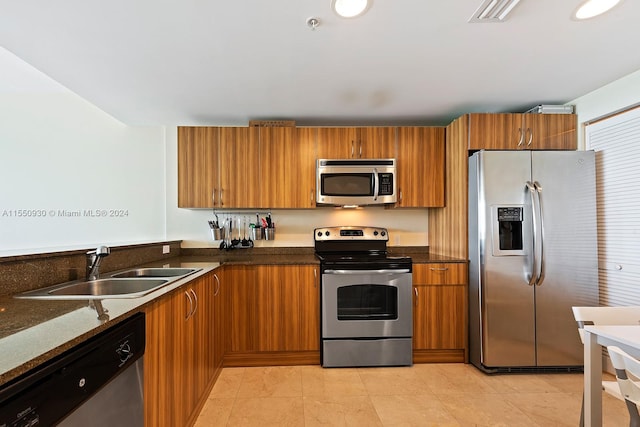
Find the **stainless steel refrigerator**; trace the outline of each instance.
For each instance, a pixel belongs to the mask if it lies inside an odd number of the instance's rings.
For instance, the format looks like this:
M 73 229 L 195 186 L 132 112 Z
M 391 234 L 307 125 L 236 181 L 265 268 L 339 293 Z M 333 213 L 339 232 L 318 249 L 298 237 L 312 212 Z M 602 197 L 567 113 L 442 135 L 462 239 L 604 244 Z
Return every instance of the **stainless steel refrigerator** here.
M 595 157 L 593 151 L 478 151 L 469 158 L 469 328 L 470 360 L 474 365 L 487 372 L 513 372 L 547 370 L 572 370 L 583 366 L 583 352 L 571 306 L 597 306 L 598 290 L 595 178 Z

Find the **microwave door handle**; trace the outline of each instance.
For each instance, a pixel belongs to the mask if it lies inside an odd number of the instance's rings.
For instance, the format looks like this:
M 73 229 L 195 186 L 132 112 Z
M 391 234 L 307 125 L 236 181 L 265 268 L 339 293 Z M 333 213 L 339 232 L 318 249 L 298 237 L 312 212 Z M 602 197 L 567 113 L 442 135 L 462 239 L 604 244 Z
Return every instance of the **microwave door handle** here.
M 373 175 L 374 173 L 374 201 L 377 201 L 379 194 L 379 178 L 377 168 L 374 168 Z

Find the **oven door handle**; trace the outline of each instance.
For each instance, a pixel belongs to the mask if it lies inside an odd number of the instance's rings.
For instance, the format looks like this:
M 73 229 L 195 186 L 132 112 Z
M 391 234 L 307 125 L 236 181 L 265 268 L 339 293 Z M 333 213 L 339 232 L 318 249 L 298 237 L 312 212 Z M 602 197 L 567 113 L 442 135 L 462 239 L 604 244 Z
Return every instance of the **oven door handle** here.
M 326 274 L 342 274 L 346 275 L 369 274 L 397 274 L 410 273 L 410 269 L 389 269 L 367 270 L 344 270 L 328 269 L 323 272 Z

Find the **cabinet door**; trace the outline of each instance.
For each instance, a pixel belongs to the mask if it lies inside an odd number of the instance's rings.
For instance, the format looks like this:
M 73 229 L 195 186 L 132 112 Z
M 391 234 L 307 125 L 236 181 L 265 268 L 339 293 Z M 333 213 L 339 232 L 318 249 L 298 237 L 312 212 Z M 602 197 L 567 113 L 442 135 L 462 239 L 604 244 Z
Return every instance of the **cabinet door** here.
M 173 350 L 178 339 L 173 321 L 175 314 L 174 299 L 167 297 L 153 303 L 145 309 L 146 323 L 146 341 L 144 359 L 144 411 L 145 425 L 152 426 L 169 426 L 178 425 L 176 413 L 177 407 L 171 404 L 175 395 L 175 380 L 178 373 L 174 367 Z
M 413 279 L 415 296 L 414 315 L 414 350 L 437 350 L 466 349 L 467 307 L 467 291 L 466 287 L 467 279 L 467 264 L 459 264 L 447 263 L 445 264 L 415 264 L 413 271 Z
M 414 320 L 414 349 L 465 349 L 463 316 L 465 305 L 465 290 L 463 285 L 436 285 L 420 286 L 416 285 L 416 298 Z
M 382 158 L 392 158 L 396 157 L 396 127 L 363 127 L 358 129 L 358 136 L 357 151 L 354 157 L 371 159 Z
M 573 114 L 524 114 L 525 144 L 527 149 L 552 150 L 573 150 L 577 149 L 577 116 Z
M 146 346 L 144 358 L 145 367 L 144 384 L 145 410 L 145 425 L 166 426 L 185 425 L 195 401 L 195 395 L 193 388 L 189 386 L 190 378 L 189 370 L 193 356 L 193 349 L 189 340 L 189 331 L 187 327 L 187 316 L 191 308 L 186 295 L 186 291 L 178 291 L 153 304 L 146 311 Z
M 222 127 L 220 131 L 220 146 L 221 190 L 219 207 L 226 208 L 250 208 L 259 207 L 260 200 L 259 175 L 260 166 L 259 157 L 259 127 Z
M 305 266 L 299 266 L 300 272 L 300 290 L 302 294 L 301 299 L 301 308 L 300 312 L 301 320 L 301 337 L 299 350 L 306 351 L 319 351 L 320 347 L 320 297 L 319 280 L 320 282 L 319 267 L 316 265 L 307 265 Z
M 197 405 L 200 398 L 206 390 L 215 373 L 214 358 L 214 337 L 217 332 L 214 328 L 214 281 L 213 274 L 208 274 L 196 279 L 190 284 L 188 291 L 193 301 L 193 308 L 186 322 L 188 334 L 185 344 L 187 348 L 193 349 L 193 356 L 190 360 L 190 366 L 185 376 L 190 379 L 188 386 L 192 388 L 193 398 L 192 409 Z M 193 417 L 192 412 L 188 416 Z
M 469 114 L 469 142 L 468 149 L 473 150 L 486 149 L 497 150 L 520 149 L 526 148 L 525 141 L 525 130 L 523 127 L 523 114 Z
M 398 131 L 397 153 L 398 201 L 396 207 L 444 207 L 445 175 L 445 151 L 444 128 L 436 127 L 400 127 Z
M 257 351 L 258 346 L 257 313 L 258 299 L 255 266 L 229 266 L 225 271 L 226 280 L 222 285 L 222 291 L 227 299 L 226 306 L 228 310 L 226 322 L 226 347 L 229 352 L 250 352 Z
M 225 304 L 224 293 L 222 283 L 227 280 L 227 276 L 225 272 L 226 267 L 219 267 L 213 275 L 215 282 L 213 296 L 214 301 L 213 314 L 213 355 L 214 375 L 217 376 L 220 372 L 223 366 L 225 350 L 225 332 L 226 328 L 225 321 Z
M 260 206 L 266 208 L 306 208 L 313 207 L 314 175 L 315 140 L 309 135 L 310 129 L 300 130 L 290 127 L 260 128 L 260 177 L 259 181 L 260 197 Z
M 279 352 L 296 351 L 319 351 L 319 333 L 320 325 L 318 275 L 317 266 L 293 265 L 270 265 L 268 266 L 259 266 L 257 270 L 258 296 L 258 305 L 259 351 L 275 351 Z
M 346 127 L 341 127 L 337 128 L 317 128 L 317 159 L 349 159 L 357 156 L 357 143 L 358 137 L 356 128 Z
M 219 129 L 215 127 L 178 127 L 178 207 L 187 208 L 201 208 L 220 207 L 218 195 L 220 188 L 220 167 L 218 159 L 219 139 Z

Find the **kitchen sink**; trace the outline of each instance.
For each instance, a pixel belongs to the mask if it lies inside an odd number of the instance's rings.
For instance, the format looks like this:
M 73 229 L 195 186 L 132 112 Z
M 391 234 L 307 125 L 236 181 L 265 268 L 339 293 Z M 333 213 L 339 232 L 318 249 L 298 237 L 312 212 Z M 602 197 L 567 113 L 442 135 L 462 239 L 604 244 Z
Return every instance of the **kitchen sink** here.
M 200 268 L 136 268 L 114 274 L 109 277 L 93 280 L 85 280 L 69 282 L 44 288 L 21 293 L 14 297 L 21 299 L 87 300 L 135 298 L 140 297 L 178 280 L 188 275 L 201 270 Z
M 129 279 L 117 279 L 108 278 L 82 282 L 61 287 L 48 292 L 49 295 L 60 295 L 67 296 L 71 295 L 86 296 L 98 296 L 103 297 L 107 296 L 139 294 L 149 292 L 169 282 L 167 279 L 151 279 L 147 280 Z
M 195 268 L 138 268 L 111 275 L 114 278 L 145 278 L 168 277 L 186 276 L 199 270 Z

